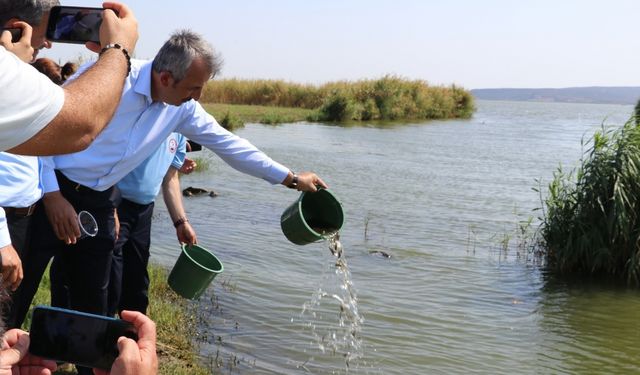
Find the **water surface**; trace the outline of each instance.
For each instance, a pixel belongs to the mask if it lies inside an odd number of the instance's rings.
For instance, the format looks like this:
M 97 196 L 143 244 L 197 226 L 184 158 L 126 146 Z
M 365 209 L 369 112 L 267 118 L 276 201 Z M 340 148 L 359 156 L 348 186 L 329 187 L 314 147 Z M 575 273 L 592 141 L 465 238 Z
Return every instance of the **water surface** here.
M 209 360 L 222 362 L 227 373 L 266 374 L 355 374 L 578 373 L 640 373 L 640 292 L 623 288 L 557 280 L 546 275 L 535 262 L 527 261 L 517 245 L 517 223 L 539 215 L 540 198 L 532 189 L 537 178 L 546 184 L 560 163 L 565 167 L 575 166 L 582 153 L 581 138 L 588 137 L 603 123 L 620 125 L 631 115 L 632 106 L 480 101 L 476 115 L 470 120 L 438 121 L 387 126 L 344 127 L 327 124 L 248 125 L 237 132 L 277 160 L 297 171 L 312 169 L 322 176 L 343 203 L 346 221 L 340 233 L 363 321 L 361 328 L 363 357 L 347 369 L 343 357 L 320 351 L 312 333 L 299 323 L 303 307 L 333 270 L 335 260 L 323 242 L 299 247 L 287 242 L 279 228 L 280 213 L 297 197 L 297 192 L 238 173 L 206 150 L 193 155 L 211 159 L 210 171 L 183 177 L 182 185 L 215 189 L 221 196 L 185 198 L 185 206 L 201 244 L 217 253 L 226 268 L 198 307 L 204 311 L 203 334 L 207 340 L 202 352 Z M 177 239 L 160 198 L 153 226 L 152 259 L 168 266 L 178 257 Z M 323 308 L 338 321 L 338 307 L 327 301 Z M 386 259 L 374 251 L 384 251 L 392 256 Z

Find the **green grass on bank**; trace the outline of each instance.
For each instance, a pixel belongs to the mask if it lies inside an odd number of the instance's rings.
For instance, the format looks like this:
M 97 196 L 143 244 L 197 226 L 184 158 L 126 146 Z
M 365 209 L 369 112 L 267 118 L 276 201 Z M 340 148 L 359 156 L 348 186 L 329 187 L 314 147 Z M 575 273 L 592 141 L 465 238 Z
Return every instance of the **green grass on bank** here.
M 159 375 L 200 375 L 211 374 L 212 370 L 203 366 L 201 360 L 197 354 L 198 349 L 192 340 L 196 337 L 196 322 L 195 311 L 187 305 L 187 301 L 176 294 L 170 289 L 166 281 L 168 276 L 168 271 L 157 265 L 151 265 L 149 269 L 150 277 L 150 304 L 147 314 L 156 323 L 158 339 L 157 348 L 159 363 Z M 39 304 L 50 305 L 50 282 L 47 269 L 31 307 Z M 56 374 L 76 374 L 74 367 L 66 367 L 57 371 Z M 31 314 L 29 314 L 23 326 L 27 331 L 30 324 Z
M 204 103 L 203 105 L 207 111 L 215 117 L 222 126 L 228 129 L 232 129 L 240 127 L 247 123 L 257 123 L 270 124 L 287 123 L 305 121 L 314 116 L 316 111 L 303 108 L 278 107 L 259 105 L 243 105 L 212 103 Z
M 469 91 L 457 86 L 432 86 L 421 80 L 408 80 L 396 76 L 388 75 L 375 80 L 346 81 L 332 82 L 319 86 L 298 84 L 276 80 L 248 80 L 230 79 L 209 81 L 200 99 L 201 103 L 218 103 L 242 105 L 307 109 L 314 111 L 304 115 L 308 121 L 381 121 L 469 118 L 475 110 L 473 98 Z M 227 112 L 223 111 L 215 116 L 222 123 Z M 230 113 L 228 121 L 233 123 L 235 113 Z M 265 121 L 257 120 L 257 122 L 275 123 L 273 121 Z

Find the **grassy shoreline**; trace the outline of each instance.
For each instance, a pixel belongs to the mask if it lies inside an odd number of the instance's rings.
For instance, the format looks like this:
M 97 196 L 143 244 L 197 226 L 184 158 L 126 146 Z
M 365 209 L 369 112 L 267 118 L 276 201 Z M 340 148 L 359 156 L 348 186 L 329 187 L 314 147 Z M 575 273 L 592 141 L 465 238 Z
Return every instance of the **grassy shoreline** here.
M 198 356 L 198 348 L 195 340 L 197 329 L 196 312 L 188 301 L 174 293 L 167 284 L 168 271 L 161 266 L 154 264 L 149 265 L 150 282 L 149 297 L 150 303 L 147 314 L 156 324 L 157 330 L 157 350 L 159 362 L 158 374 L 165 375 L 204 375 L 213 373 L 213 369 L 205 367 L 203 359 Z M 50 305 L 50 286 L 49 273 L 47 269 L 31 307 L 39 304 Z M 76 374 L 75 369 L 67 366 L 58 370 L 54 374 Z M 26 331 L 30 325 L 31 314 L 29 313 L 23 327 Z
M 246 123 L 279 124 L 306 121 L 316 115 L 316 111 L 303 108 L 279 107 L 259 105 L 225 104 L 221 103 L 202 103 L 205 110 L 214 116 L 221 125 L 228 129 L 232 129 L 242 127 Z
M 211 111 L 222 125 L 228 128 L 238 127 L 242 122 L 241 118 L 246 116 L 251 121 L 271 124 L 275 123 L 300 121 L 304 120 L 314 122 L 354 122 L 452 119 L 457 118 L 470 118 L 475 110 L 474 100 L 469 91 L 457 86 L 433 86 L 422 80 L 410 80 L 391 75 L 374 80 L 346 81 L 330 82 L 320 86 L 298 84 L 279 80 L 251 80 L 229 79 L 210 81 L 206 86 L 199 101 L 218 107 Z

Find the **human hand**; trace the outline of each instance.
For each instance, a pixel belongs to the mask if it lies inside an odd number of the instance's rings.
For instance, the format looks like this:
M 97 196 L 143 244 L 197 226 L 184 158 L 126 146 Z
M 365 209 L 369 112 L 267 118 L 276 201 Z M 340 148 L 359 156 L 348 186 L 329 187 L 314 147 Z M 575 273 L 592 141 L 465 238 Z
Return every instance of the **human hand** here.
M 43 199 L 45 211 L 56 236 L 67 244 L 75 244 L 77 239 L 81 234 L 78 222 L 76 210 L 62 195 L 59 191 L 56 191 L 45 194 Z
M 123 336 L 118 339 L 118 346 L 119 354 L 111 368 L 110 372 L 98 369 L 94 369 L 95 375 L 128 375 L 132 374 L 141 375 L 157 375 L 158 361 L 156 351 L 156 327 L 154 322 L 142 313 L 125 310 L 121 312 L 121 318 L 134 324 L 137 330 L 138 338 L 137 342 L 129 338 Z
M 115 230 L 115 234 L 114 234 L 116 242 L 118 240 L 119 236 L 120 227 L 120 223 L 118 214 L 117 209 L 114 209 Z
M 318 186 L 326 189 L 328 187 L 322 179 L 313 172 L 302 172 L 298 174 L 298 182 L 296 188 L 299 191 L 316 192 Z
M 197 244 L 197 239 L 196 234 L 194 230 L 188 221 L 186 221 L 180 225 L 176 228 L 176 232 L 178 239 L 179 243 L 185 243 L 190 245 Z
M 111 44 L 119 44 L 124 48 L 132 55 L 138 39 L 138 23 L 133 13 L 129 7 L 123 4 L 116 2 L 104 2 L 102 7 L 106 9 L 103 13 L 103 20 L 100 29 L 100 45 L 94 42 L 89 42 L 85 45 L 94 52 L 99 53 L 102 47 Z
M 2 31 L 0 38 L 0 45 L 4 47 L 8 51 L 13 53 L 23 61 L 27 63 L 31 62 L 35 51 L 31 44 L 32 32 L 33 30 L 31 26 L 25 22 L 19 21 L 13 23 L 10 27 L 21 28 L 22 30 L 22 35 L 20 39 L 17 43 L 12 43 L 11 33 L 8 31 Z
M 46 360 L 28 353 L 29 341 L 29 334 L 19 329 L 11 329 L 5 333 L 2 339 L 2 345 L 0 353 L 0 375 L 50 375 L 57 367 L 55 361 Z
M 194 171 L 197 166 L 197 164 L 194 160 L 187 158 L 186 157 L 182 166 L 179 170 L 179 172 L 185 174 L 189 174 Z
M 2 282 L 9 287 L 14 292 L 20 284 L 23 278 L 23 270 L 20 258 L 12 244 L 7 245 L 7 246 L 0 248 L 0 255 L 2 260 L 1 264 Z

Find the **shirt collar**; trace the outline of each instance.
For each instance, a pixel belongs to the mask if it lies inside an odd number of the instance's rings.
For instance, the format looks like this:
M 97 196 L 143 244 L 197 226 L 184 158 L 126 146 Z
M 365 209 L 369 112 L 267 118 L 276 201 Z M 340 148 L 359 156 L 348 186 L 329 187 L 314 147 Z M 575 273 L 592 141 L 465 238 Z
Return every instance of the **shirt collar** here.
M 152 60 L 143 64 L 140 69 L 139 73 L 133 88 L 137 94 L 144 95 L 150 104 L 153 100 L 151 94 L 151 84 Z

